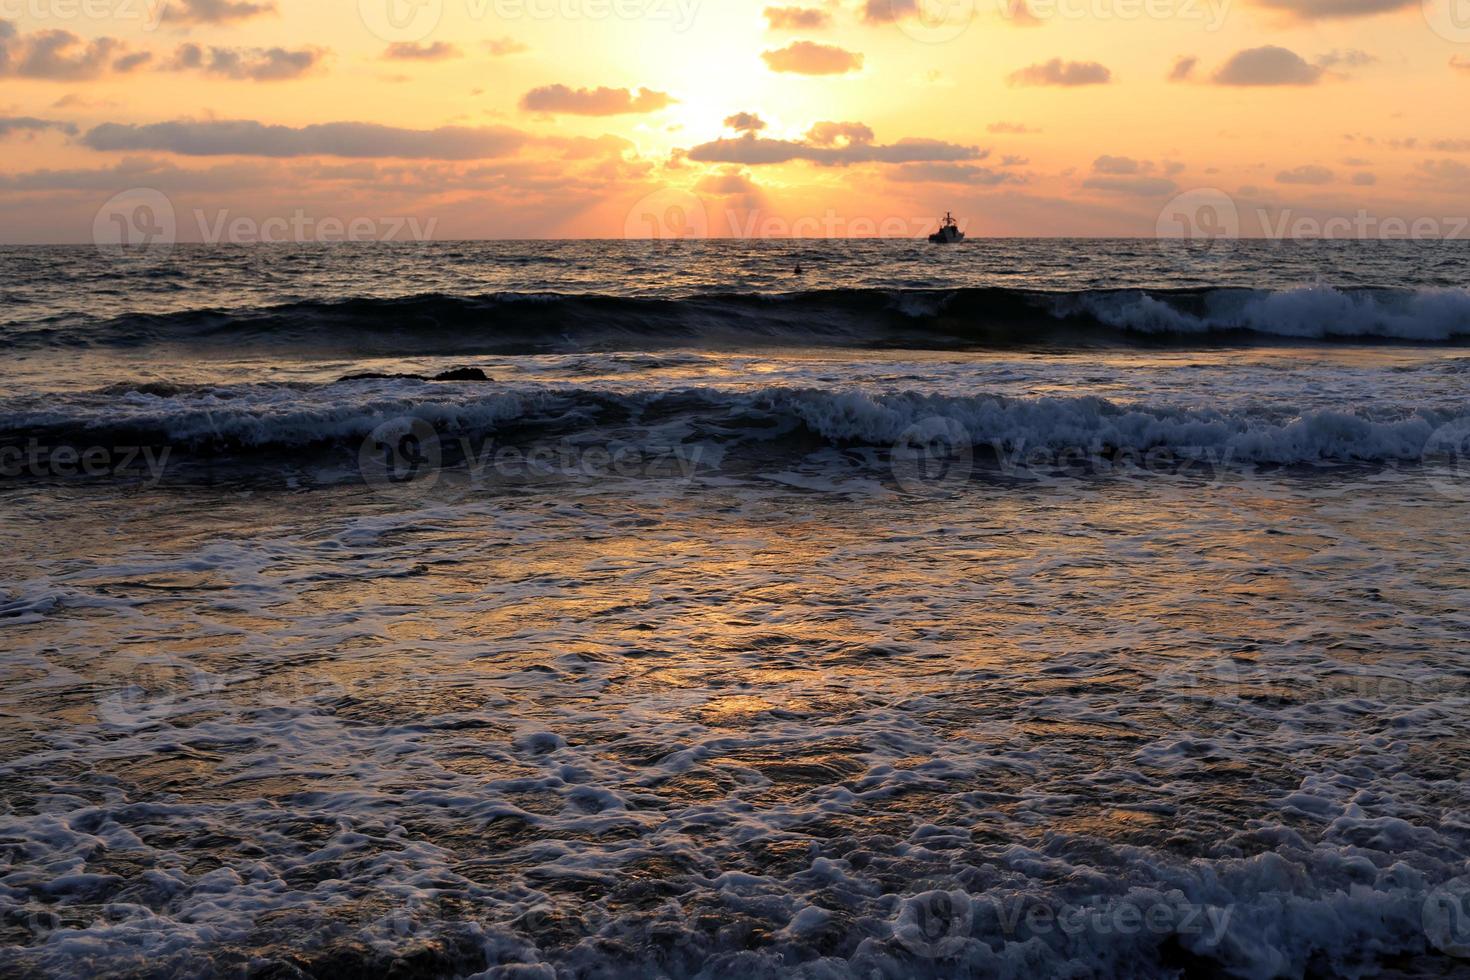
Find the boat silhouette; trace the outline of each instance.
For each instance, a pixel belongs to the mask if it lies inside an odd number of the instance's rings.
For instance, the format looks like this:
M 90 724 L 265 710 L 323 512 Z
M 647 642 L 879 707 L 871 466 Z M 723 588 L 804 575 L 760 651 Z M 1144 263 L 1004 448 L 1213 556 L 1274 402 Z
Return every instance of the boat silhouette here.
M 961 231 L 951 213 L 946 212 L 939 230 L 929 236 L 929 242 L 939 244 L 951 244 L 965 240 L 965 233 Z

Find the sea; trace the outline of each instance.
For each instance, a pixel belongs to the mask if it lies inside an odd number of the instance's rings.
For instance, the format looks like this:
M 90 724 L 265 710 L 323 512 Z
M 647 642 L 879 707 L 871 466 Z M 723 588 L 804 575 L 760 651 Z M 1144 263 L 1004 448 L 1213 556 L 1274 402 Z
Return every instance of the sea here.
M 913 241 L 613 241 L 0 248 L 0 974 L 19 977 L 915 978 L 1456 976 L 1470 967 L 1470 244 L 1461 241 L 1010 240 L 941 247 Z

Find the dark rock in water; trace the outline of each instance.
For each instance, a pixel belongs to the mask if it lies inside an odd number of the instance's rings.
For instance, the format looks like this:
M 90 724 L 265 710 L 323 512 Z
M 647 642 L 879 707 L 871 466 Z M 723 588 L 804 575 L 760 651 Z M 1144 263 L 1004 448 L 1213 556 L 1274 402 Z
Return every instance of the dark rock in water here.
M 418 374 L 369 372 L 350 375 L 339 378 L 337 383 L 368 380 L 412 380 L 432 382 L 459 382 L 463 381 L 480 382 L 494 381 L 482 369 L 470 367 L 462 367 L 450 370 L 431 377 Z
M 482 369 L 470 367 L 462 367 L 449 370 L 435 376 L 430 380 L 441 382 L 470 381 L 488 382 L 493 380 Z

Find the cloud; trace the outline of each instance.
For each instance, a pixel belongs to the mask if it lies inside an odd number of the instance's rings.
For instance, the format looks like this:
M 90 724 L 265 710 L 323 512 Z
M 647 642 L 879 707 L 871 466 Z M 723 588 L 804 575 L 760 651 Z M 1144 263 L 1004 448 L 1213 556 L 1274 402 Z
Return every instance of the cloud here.
M 1180 56 L 1175 61 L 1167 77 L 1167 81 L 1176 82 L 1189 80 L 1198 64 L 1198 58 L 1194 56 Z
M 871 129 L 860 123 L 817 123 L 803 141 L 760 138 L 754 133 L 747 133 L 737 138 L 720 139 L 698 145 L 687 151 L 687 159 L 696 162 L 759 165 L 806 161 L 828 166 L 843 166 L 862 163 L 898 164 L 920 162 L 952 162 L 982 159 L 988 153 L 974 146 L 962 146 L 932 139 L 903 139 L 893 144 L 884 145 L 873 143 Z
M 765 8 L 764 15 L 771 30 L 812 30 L 828 28 L 831 24 L 831 17 L 828 11 L 818 8 L 813 8 L 790 6 L 773 6 Z
M 523 53 L 530 50 L 529 46 L 509 36 L 485 41 L 484 46 L 492 57 L 503 57 Z
M 724 119 L 724 125 L 739 132 L 755 132 L 765 129 L 767 125 L 756 113 L 739 112 Z
M 1369 16 L 1419 6 L 1419 0 L 1257 0 L 1262 6 L 1286 13 L 1296 19 L 1306 21 L 1349 18 Z
M 1309 64 L 1292 51 L 1278 46 L 1268 45 L 1244 50 L 1235 54 L 1212 76 L 1215 84 L 1235 86 L 1301 86 L 1317 84 L 1324 69 Z
M 261 3 L 231 0 L 164 0 L 160 21 L 166 23 L 191 24 L 219 24 L 246 19 L 276 12 L 276 5 L 272 2 Z
M 1165 177 L 1147 176 L 1122 176 L 1101 175 L 1090 177 L 1083 181 L 1082 187 L 1111 194 L 1136 197 L 1156 197 L 1177 192 L 1178 186 L 1174 181 Z
M 1417 169 L 1432 182 L 1454 189 L 1470 187 L 1470 166 L 1453 160 L 1426 160 L 1419 164 Z
M 1111 79 L 1111 71 L 1097 62 L 1064 62 L 1059 58 L 1054 58 L 1044 63 L 1031 65 L 1011 73 L 1008 77 L 1009 84 L 1016 86 L 1058 86 L 1069 87 L 1108 83 Z
M 919 12 L 918 0 L 865 0 L 863 20 L 871 24 L 886 24 L 893 23 L 909 17 L 917 16 Z
M 1353 174 L 1351 178 L 1351 183 L 1360 186 L 1370 186 L 1376 184 L 1377 179 L 1375 174 L 1368 172 L 1359 172 Z
M 824 75 L 841 74 L 860 70 L 865 62 L 862 54 L 848 51 L 840 47 L 807 41 L 798 41 L 782 49 L 763 52 L 762 57 L 772 71 L 814 75 Z
M 107 100 L 95 100 L 87 98 L 77 93 L 68 93 L 52 103 L 52 108 L 116 108 L 117 103 Z
M 1452 55 L 1449 61 L 1449 65 L 1452 70 L 1464 73 L 1470 73 L 1470 58 L 1459 55 Z
M 1153 169 L 1152 164 L 1143 163 L 1128 157 L 1102 155 L 1095 159 L 1093 166 L 1093 171 L 1100 174 L 1121 175 L 1139 174 Z
M 1328 168 L 1317 165 L 1302 165 L 1289 170 L 1278 172 L 1275 178 L 1278 183 L 1298 185 L 1322 185 L 1332 182 L 1334 178 L 1334 172 Z
M 16 133 L 27 133 L 32 134 L 49 130 L 54 130 L 70 135 L 76 135 L 77 127 L 71 123 L 30 117 L 0 117 L 0 138 L 4 138 Z
M 295 79 L 312 72 L 324 63 L 326 53 L 323 49 L 309 48 L 293 51 L 277 47 L 266 49 L 250 48 L 202 47 L 198 44 L 186 43 L 177 48 L 171 61 L 161 67 L 164 71 L 200 71 L 206 74 L 232 79 L 263 82 Z
M 702 177 L 695 185 L 695 190 L 706 194 L 729 197 L 740 196 L 749 199 L 758 199 L 760 195 L 760 188 L 748 175 L 736 168 L 728 168 L 719 172 Z
M 635 93 L 625 88 L 572 89 L 565 85 L 558 84 L 532 89 L 521 99 L 521 107 L 528 111 L 590 116 L 607 116 L 611 115 L 656 112 L 675 102 L 669 94 L 641 88 Z
M 430 44 L 411 42 L 397 42 L 390 44 L 383 56 L 386 60 L 433 61 L 462 57 L 462 52 L 456 45 L 442 41 L 437 41 Z
M 1012 134 L 1019 135 L 1041 133 L 1042 129 L 1034 128 L 1022 123 L 996 122 L 987 125 L 987 131 L 993 134 Z
M 160 151 L 189 156 L 232 155 L 270 157 L 329 156 L 352 158 L 386 158 L 464 160 L 500 157 L 516 153 L 527 141 L 525 134 L 505 127 L 442 127 L 431 130 L 415 130 L 358 122 L 337 122 L 295 127 L 263 124 L 252 120 L 216 121 L 172 121 L 145 125 L 106 123 L 91 129 L 81 142 L 96 151 Z
M 1024 176 L 969 164 L 921 162 L 904 164 L 897 167 L 887 176 L 890 181 L 909 183 L 937 183 L 979 186 L 993 186 L 1003 184 L 1021 184 L 1027 182 Z
M 88 41 L 69 31 L 57 29 L 39 31 L 28 35 L 20 35 L 11 21 L 0 20 L 0 77 L 7 76 L 66 81 L 93 79 L 112 69 L 114 60 L 122 56 L 126 49 L 122 43 L 110 37 L 101 37 Z
M 123 74 L 129 73 L 152 61 L 154 56 L 152 52 L 146 51 L 141 51 L 119 57 L 113 63 L 112 67 L 114 71 Z
M 808 132 L 806 136 L 807 142 L 814 146 L 827 147 L 871 144 L 875 140 L 875 135 L 871 128 L 864 124 L 852 122 L 817 122 Z
M 119 187 L 150 186 L 169 193 L 183 191 L 229 191 L 271 183 L 279 174 L 275 167 L 258 164 L 227 164 L 201 169 L 185 169 L 168 162 L 145 158 L 129 157 L 110 167 L 83 169 L 46 169 L 0 176 L 0 188 L 18 191 L 116 191 Z

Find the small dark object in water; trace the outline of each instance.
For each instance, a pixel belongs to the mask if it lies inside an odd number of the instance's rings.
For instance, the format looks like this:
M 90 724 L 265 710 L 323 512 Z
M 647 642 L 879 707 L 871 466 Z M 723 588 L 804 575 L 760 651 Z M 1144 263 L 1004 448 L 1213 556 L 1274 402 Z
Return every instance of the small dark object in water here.
M 398 373 L 394 374 L 371 372 L 350 375 L 339 378 L 337 383 L 368 380 L 413 380 L 435 382 L 489 382 L 494 380 L 481 369 L 472 367 L 462 367 L 449 370 L 431 377 L 423 375 Z
M 799 275 L 803 274 L 803 267 L 799 264 L 797 264 L 794 270 L 794 274 Z
M 494 379 L 487 376 L 482 369 L 473 367 L 460 367 L 438 374 L 429 380 L 440 382 L 471 381 L 487 382 Z

